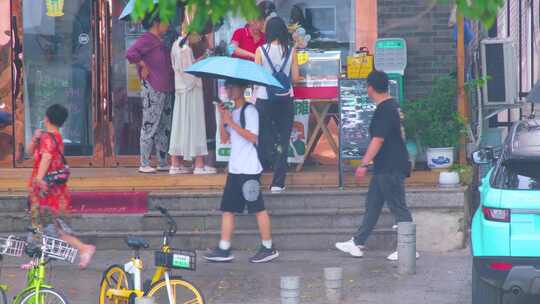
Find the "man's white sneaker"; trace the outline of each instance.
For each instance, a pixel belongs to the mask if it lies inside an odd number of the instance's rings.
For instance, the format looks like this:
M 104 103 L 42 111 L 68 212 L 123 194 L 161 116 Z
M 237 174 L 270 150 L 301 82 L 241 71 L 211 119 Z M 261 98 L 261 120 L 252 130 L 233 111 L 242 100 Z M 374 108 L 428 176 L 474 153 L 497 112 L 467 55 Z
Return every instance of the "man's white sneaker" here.
M 339 242 L 335 244 L 335 247 L 342 252 L 350 254 L 351 256 L 359 258 L 359 257 L 363 257 L 363 252 L 362 250 L 366 248 L 364 246 L 360 246 L 355 244 L 354 239 L 344 242 Z
M 393 261 L 397 261 L 398 259 L 398 252 L 396 251 L 394 252 L 387 257 L 388 260 Z M 416 252 L 416 258 L 418 259 L 420 256 L 418 252 Z
M 165 172 L 170 171 L 171 167 L 169 165 L 161 166 L 161 165 L 157 167 L 157 171 L 161 172 Z
M 148 166 L 141 166 L 140 168 L 139 166 L 138 172 L 143 173 L 156 173 L 156 169 L 152 168 L 154 167 Z
M 271 193 L 281 193 L 285 191 L 285 187 L 281 187 L 273 186 L 270 188 Z

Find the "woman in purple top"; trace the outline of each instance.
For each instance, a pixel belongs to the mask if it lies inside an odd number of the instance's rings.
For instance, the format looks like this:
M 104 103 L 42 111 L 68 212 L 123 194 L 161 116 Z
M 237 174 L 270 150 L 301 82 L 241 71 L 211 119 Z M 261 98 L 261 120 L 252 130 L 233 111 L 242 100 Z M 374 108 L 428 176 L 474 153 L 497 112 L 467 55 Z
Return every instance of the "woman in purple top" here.
M 140 164 L 139 173 L 153 173 L 157 172 L 150 164 L 150 157 L 153 147 L 155 146 L 158 162 L 157 171 L 169 171 L 167 160 L 169 137 L 171 132 L 172 114 L 174 95 L 174 81 L 170 55 L 170 51 L 166 47 L 161 36 L 168 31 L 168 24 L 161 22 L 157 14 L 153 15 L 142 24 L 148 30 L 127 50 L 126 57 L 129 62 L 137 65 L 137 69 L 142 85 L 143 114 L 140 138 Z

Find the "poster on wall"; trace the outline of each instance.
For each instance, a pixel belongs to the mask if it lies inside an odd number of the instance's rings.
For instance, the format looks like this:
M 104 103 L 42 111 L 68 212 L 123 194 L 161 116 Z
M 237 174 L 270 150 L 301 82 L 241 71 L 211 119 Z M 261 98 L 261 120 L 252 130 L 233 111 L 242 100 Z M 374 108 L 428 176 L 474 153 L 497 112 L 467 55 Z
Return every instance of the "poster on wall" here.
M 288 152 L 288 163 L 303 163 L 306 151 L 309 120 L 309 100 L 295 100 L 295 114 L 293 126 L 290 138 L 290 142 Z M 219 162 L 228 162 L 230 155 L 230 144 L 222 143 L 220 136 L 220 115 L 216 113 L 217 130 L 216 135 L 216 160 Z M 226 94 L 223 80 L 218 80 L 218 95 L 221 100 L 231 112 L 234 107 L 233 102 L 228 99 Z M 251 94 L 250 90 L 246 90 L 246 99 L 250 100 Z
M 139 78 L 136 65 L 134 64 L 130 64 L 126 59 L 126 66 L 127 88 L 127 97 L 140 97 L 141 89 L 140 79 Z M 129 49 L 135 42 L 139 36 L 133 35 L 126 37 L 126 49 Z

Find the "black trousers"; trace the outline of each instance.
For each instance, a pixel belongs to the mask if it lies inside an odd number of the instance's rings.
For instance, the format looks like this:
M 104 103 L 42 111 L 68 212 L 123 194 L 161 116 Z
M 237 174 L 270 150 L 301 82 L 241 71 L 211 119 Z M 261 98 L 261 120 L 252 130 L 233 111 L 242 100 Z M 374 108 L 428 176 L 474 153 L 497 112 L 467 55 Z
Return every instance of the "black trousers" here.
M 259 115 L 259 120 L 260 124 L 259 129 L 258 152 L 260 161 L 265 169 L 273 168 L 273 177 L 272 186 L 284 187 L 287 173 L 287 161 L 290 137 L 294 120 L 294 106 L 293 99 L 291 99 L 273 102 L 268 100 L 258 99 L 256 105 Z
M 372 179 L 369 186 L 366 202 L 366 212 L 363 217 L 362 223 L 353 239 L 357 245 L 364 245 L 377 223 L 385 202 L 395 218 L 396 223 L 401 222 L 411 222 L 412 218 L 411 214 L 406 204 L 404 182 L 405 178 L 405 174 L 375 174 Z

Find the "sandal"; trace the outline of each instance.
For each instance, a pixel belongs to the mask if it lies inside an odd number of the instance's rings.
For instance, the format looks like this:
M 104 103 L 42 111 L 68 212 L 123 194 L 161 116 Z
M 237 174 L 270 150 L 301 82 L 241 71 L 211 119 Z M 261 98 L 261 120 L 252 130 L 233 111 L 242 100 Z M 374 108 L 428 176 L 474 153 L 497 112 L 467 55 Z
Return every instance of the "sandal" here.
M 84 269 L 87 268 L 92 258 L 96 251 L 96 250 L 95 246 L 91 245 L 89 245 L 89 249 L 88 249 L 84 252 L 80 253 L 80 261 L 79 265 L 80 269 Z

